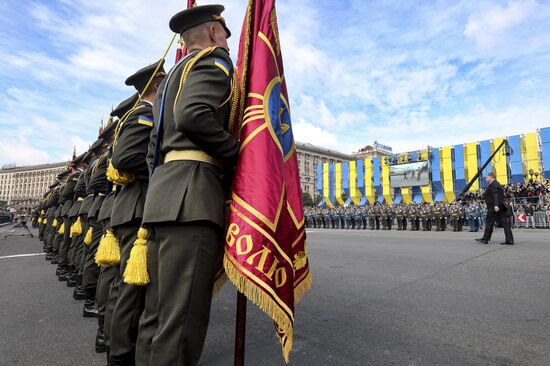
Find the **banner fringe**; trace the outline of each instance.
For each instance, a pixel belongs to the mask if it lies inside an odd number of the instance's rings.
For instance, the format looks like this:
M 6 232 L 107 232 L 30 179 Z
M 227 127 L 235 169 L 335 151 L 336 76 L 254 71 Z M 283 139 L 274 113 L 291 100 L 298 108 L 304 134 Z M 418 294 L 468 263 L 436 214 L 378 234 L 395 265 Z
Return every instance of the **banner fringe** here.
M 284 333 L 283 337 L 279 336 L 279 331 L 276 332 L 282 347 L 283 356 L 286 364 L 289 360 L 289 355 L 292 348 L 293 340 L 293 324 L 287 314 L 281 310 L 278 304 L 255 285 L 246 277 L 239 272 L 228 259 L 226 254 L 224 257 L 224 266 L 227 276 L 236 287 L 242 293 L 254 304 L 272 318 L 278 328 Z
M 294 289 L 294 303 L 295 305 L 299 303 L 305 294 L 311 289 L 312 285 L 312 277 L 311 272 L 308 272 L 308 274 L 304 280 Z

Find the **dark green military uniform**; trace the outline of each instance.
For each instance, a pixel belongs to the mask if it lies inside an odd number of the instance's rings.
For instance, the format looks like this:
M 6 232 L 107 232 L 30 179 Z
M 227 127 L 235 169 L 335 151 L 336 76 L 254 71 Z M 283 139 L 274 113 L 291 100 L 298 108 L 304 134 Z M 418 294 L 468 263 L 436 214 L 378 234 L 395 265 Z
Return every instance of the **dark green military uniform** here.
M 223 235 L 225 224 L 224 208 L 226 187 L 223 182 L 223 175 L 234 168 L 238 152 L 238 143 L 228 131 L 230 108 L 231 83 L 233 72 L 232 62 L 227 51 L 216 47 L 212 52 L 199 59 L 191 70 L 184 86 L 184 93 L 179 93 L 182 72 L 187 63 L 197 55 L 196 50 L 172 69 L 162 85 L 155 104 L 155 123 L 163 122 L 159 133 L 162 138 L 158 159 L 159 164 L 151 175 L 143 222 L 150 227 L 149 252 L 158 257 L 158 268 L 148 268 L 151 279 L 147 293 L 147 305 L 140 324 L 138 347 L 143 349 L 144 355 L 137 354 L 138 365 L 149 363 L 156 366 L 173 365 L 198 365 L 208 326 L 216 260 L 222 249 Z M 193 26 L 210 21 L 223 10 L 223 6 L 199 6 L 176 15 L 170 23 L 173 31 L 180 33 Z M 156 138 L 152 135 L 151 157 L 156 149 Z M 190 151 L 198 154 L 200 158 L 185 158 Z
M 113 281 L 119 272 L 119 265 L 112 265 L 110 266 L 101 266 L 98 281 L 96 295 L 96 299 L 98 311 L 98 330 L 96 336 L 96 352 L 107 351 L 107 357 L 109 363 L 110 361 L 110 329 L 112 316 L 118 296 L 118 286 L 112 286 Z M 116 186 L 110 182 L 107 182 L 105 196 L 101 203 L 97 216 L 97 220 L 101 225 L 104 234 L 111 229 L 110 221 L 112 209 L 116 194 Z M 111 117 L 119 118 L 107 126 L 99 137 L 104 139 L 111 144 L 115 128 L 120 120 L 134 105 L 138 99 L 138 92 L 134 95 L 120 103 L 111 113 Z M 112 151 L 107 151 L 106 165 L 110 163 Z M 112 300 L 109 307 L 109 299 L 112 295 Z
M 121 260 L 117 277 L 112 281 L 112 287 L 118 287 L 118 295 L 116 299 L 110 295 L 109 302 L 116 301 L 111 320 L 110 331 L 110 356 L 113 363 L 117 365 L 133 364 L 135 357 L 135 343 L 137 339 L 139 320 L 144 308 L 146 287 L 125 284 L 122 279 L 130 253 L 143 217 L 144 207 L 149 180 L 149 171 L 146 159 L 151 132 L 153 125 L 153 103 L 142 99 L 121 125 L 116 144 L 113 146 L 111 163 L 118 171 L 133 175 L 134 179 L 129 183 L 123 186 L 114 201 L 110 221 L 110 225 L 114 230 L 121 249 Z M 157 78 L 165 76 L 162 60 L 157 63 L 148 66 L 138 71 L 126 80 L 126 85 L 133 85 L 140 93 L 152 77 Z
M 68 279 L 69 269 L 68 254 L 71 241 L 70 232 L 71 221 L 69 218 L 69 213 L 75 202 L 74 199 L 74 191 L 80 172 L 75 172 L 68 177 L 67 182 L 62 192 L 62 196 L 66 199 L 61 213 L 64 227 L 64 235 L 59 250 L 59 265 L 61 269 L 59 276 L 60 281 Z

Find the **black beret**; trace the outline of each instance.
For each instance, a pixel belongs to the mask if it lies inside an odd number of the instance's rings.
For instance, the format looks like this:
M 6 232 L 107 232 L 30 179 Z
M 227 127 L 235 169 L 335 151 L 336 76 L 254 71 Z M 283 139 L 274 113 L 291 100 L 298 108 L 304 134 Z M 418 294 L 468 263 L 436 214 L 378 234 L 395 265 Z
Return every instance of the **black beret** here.
M 160 66 L 155 76 L 156 77 L 162 77 L 166 75 L 163 67 L 164 63 L 164 59 L 163 59 L 153 64 L 139 70 L 132 75 L 126 79 L 125 84 L 129 86 L 134 86 L 139 93 L 141 93 L 157 68 L 160 63 Z
M 120 119 L 132 108 L 137 101 L 139 97 L 139 93 L 135 93 L 135 94 L 123 101 L 112 111 L 110 115 L 113 117 L 116 117 Z
M 173 16 L 169 22 L 169 26 L 172 31 L 180 34 L 194 27 L 207 22 L 214 21 L 219 21 L 223 26 L 227 34 L 227 38 L 231 37 L 231 32 L 227 27 L 224 19 L 221 15 L 224 9 L 224 5 L 205 5 L 201 6 L 196 6 L 182 11 Z

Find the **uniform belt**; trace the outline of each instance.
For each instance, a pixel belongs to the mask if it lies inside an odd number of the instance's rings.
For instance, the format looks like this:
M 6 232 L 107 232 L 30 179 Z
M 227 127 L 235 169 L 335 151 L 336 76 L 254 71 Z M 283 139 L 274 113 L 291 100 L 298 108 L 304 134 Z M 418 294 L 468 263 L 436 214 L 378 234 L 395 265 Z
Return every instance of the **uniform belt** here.
M 87 195 L 86 198 L 90 197 L 94 197 L 92 196 L 95 194 L 91 193 Z
M 187 160 L 190 161 L 196 161 L 209 164 L 214 165 L 221 169 L 224 167 L 221 161 L 212 157 L 204 152 L 199 150 L 172 150 L 167 153 L 164 159 L 164 163 L 167 163 L 173 161 Z
M 83 197 L 79 197 L 78 196 L 77 201 L 82 201 L 85 199 Z
M 98 196 L 101 197 L 105 196 L 105 194 L 100 192 L 99 194 L 98 192 Z

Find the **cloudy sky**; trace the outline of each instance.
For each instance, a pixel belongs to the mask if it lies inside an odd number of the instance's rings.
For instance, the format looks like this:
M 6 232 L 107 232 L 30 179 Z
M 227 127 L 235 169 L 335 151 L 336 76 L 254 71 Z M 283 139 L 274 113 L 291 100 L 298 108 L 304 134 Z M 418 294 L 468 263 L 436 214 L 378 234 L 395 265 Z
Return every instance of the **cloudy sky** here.
M 427 145 L 440 146 L 528 132 L 550 125 L 550 0 L 492 1 L 454 1 L 278 0 L 277 7 L 286 77 L 289 90 L 295 139 L 349 153 L 376 140 L 399 151 L 418 149 Z M 60 0 L 54 1 L 0 0 L 0 165 L 14 163 L 19 165 L 69 160 L 74 145 L 80 154 L 95 140 L 101 119 L 106 119 L 113 106 L 133 93 L 124 84 L 125 78 L 136 70 L 160 58 L 172 35 L 168 27 L 170 17 L 185 6 L 186 0 Z M 234 35 L 230 40 L 234 59 L 247 0 L 225 0 L 226 17 Z M 167 65 L 173 65 L 175 47 L 168 56 Z M 200 5 L 216 1 L 197 0 Z

